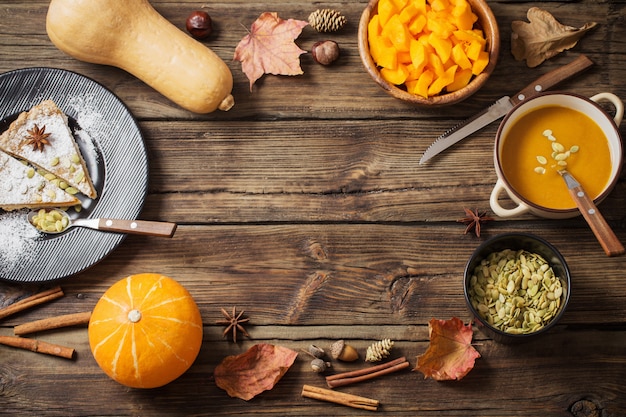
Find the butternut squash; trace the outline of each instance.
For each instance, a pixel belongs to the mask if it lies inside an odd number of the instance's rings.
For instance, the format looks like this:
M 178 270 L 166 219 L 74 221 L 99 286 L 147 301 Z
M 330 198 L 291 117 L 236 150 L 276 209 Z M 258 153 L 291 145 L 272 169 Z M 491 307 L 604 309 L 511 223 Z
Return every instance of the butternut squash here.
M 232 74 L 226 63 L 209 48 L 195 40 L 161 16 L 150 4 L 148 0 L 52 0 L 47 13 L 46 28 L 49 37 L 55 46 L 72 57 L 85 62 L 115 66 L 129 72 L 183 108 L 198 113 L 208 113 L 217 109 L 228 110 L 233 106 L 234 100 L 231 94 L 233 82 Z

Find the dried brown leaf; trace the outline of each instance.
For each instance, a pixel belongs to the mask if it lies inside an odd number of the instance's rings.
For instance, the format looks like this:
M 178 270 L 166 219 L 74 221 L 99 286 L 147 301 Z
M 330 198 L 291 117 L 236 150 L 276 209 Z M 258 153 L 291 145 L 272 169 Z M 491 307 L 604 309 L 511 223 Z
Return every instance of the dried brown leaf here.
M 514 57 L 517 61 L 526 60 L 527 66 L 531 68 L 539 65 L 544 61 L 558 54 L 575 46 L 579 39 L 587 32 L 598 24 L 594 22 L 590 22 L 579 28 L 564 25 L 558 22 L 548 11 L 535 7 L 528 9 L 527 16 L 529 23 L 521 21 L 512 21 L 511 50 Z
M 417 364 L 414 370 L 418 370 L 424 374 L 426 378 L 431 377 L 436 380 L 460 380 L 474 367 L 475 359 L 481 356 L 471 344 L 473 335 L 471 323 L 466 326 L 459 318 L 454 317 L 449 320 L 430 319 L 429 328 L 430 345 L 425 353 L 417 357 Z
M 272 389 L 289 369 L 297 357 L 297 352 L 284 347 L 267 344 L 256 344 L 247 351 L 239 355 L 226 357 L 214 370 L 214 376 L 217 386 L 223 389 L 232 397 L 237 397 L 247 401 L 264 391 Z
M 303 73 L 300 65 L 299 56 L 306 52 L 298 47 L 294 41 L 301 33 L 308 22 L 294 19 L 283 20 L 275 13 L 265 12 L 252 24 L 250 33 L 243 38 L 236 47 L 234 58 L 242 63 L 242 69 L 250 81 L 250 90 L 256 81 L 265 74 L 284 75 L 298 75 Z

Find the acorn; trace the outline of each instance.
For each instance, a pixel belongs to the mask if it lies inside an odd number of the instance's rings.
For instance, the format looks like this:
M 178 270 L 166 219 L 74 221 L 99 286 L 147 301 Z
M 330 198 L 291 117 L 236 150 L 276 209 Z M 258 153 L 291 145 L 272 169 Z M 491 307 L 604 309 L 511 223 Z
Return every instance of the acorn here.
M 318 373 L 322 373 L 326 371 L 326 369 L 330 368 L 331 366 L 330 362 L 325 362 L 323 359 L 317 358 L 311 361 L 311 367 L 313 371 Z
M 311 345 L 308 347 L 307 351 L 310 355 L 316 358 L 323 358 L 325 355 L 325 351 L 321 348 L 315 345 Z
M 331 344 L 330 349 L 331 357 L 342 361 L 351 362 L 357 360 L 359 357 L 357 350 L 353 347 L 347 344 L 346 344 L 344 340 L 339 340 Z

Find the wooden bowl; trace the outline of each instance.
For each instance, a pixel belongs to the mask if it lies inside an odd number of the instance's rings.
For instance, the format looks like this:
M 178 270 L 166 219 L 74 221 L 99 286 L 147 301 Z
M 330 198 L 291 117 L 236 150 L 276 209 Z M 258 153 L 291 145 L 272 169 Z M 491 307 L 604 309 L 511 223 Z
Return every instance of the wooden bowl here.
M 448 93 L 441 94 L 426 98 L 408 92 L 403 88 L 390 83 L 382 77 L 376 64 L 370 54 L 368 38 L 368 24 L 372 15 L 377 9 L 378 0 L 370 0 L 361 17 L 358 30 L 358 46 L 361 59 L 366 69 L 370 75 L 387 93 L 396 98 L 416 105 L 425 107 L 450 105 L 466 99 L 476 92 L 485 84 L 495 67 L 498 59 L 500 47 L 500 34 L 496 19 L 485 0 L 467 0 L 478 19 L 474 26 L 483 30 L 487 41 L 487 50 L 489 54 L 489 63 L 482 73 L 474 77 L 464 88 Z

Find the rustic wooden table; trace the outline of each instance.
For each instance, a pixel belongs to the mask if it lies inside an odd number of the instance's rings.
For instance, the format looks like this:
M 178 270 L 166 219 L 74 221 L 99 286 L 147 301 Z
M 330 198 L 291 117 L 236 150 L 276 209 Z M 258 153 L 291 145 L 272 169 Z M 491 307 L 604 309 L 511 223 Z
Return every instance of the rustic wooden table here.
M 176 278 L 191 292 L 201 309 L 205 335 L 200 355 L 189 371 L 173 383 L 155 390 L 128 389 L 102 374 L 91 355 L 85 326 L 36 334 L 39 339 L 76 348 L 76 359 L 68 360 L 0 346 L 0 415 L 270 415 L 283 416 L 362 415 L 371 413 L 300 397 L 303 384 L 324 386 L 323 377 L 310 371 L 309 360 L 302 355 L 275 388 L 249 401 L 231 398 L 211 379 L 214 368 L 225 356 L 242 353 L 254 344 L 266 342 L 299 350 L 313 344 L 324 347 L 343 338 L 363 352 L 372 343 L 385 337 L 396 341 L 392 356 L 406 356 L 412 364 L 408 370 L 347 387 L 343 391 L 380 400 L 379 414 L 393 416 L 622 416 L 626 414 L 626 257 L 607 257 L 582 218 L 554 221 L 527 216 L 487 223 L 480 238 L 463 232 L 465 227 L 457 222 L 465 207 L 489 210 L 489 195 L 496 180 L 491 154 L 497 122 L 441 155 L 433 164 L 417 165 L 422 152 L 442 132 L 505 94 L 512 94 L 537 77 L 586 53 L 596 64 L 590 71 L 560 87 L 588 96 L 607 90 L 625 99 L 626 35 L 626 1 L 535 2 L 490 1 L 502 35 L 500 61 L 486 87 L 462 104 L 439 110 L 423 110 L 394 100 L 373 83 L 362 66 L 357 49 L 357 25 L 366 1 L 329 3 L 231 0 L 226 2 L 152 1 L 156 9 L 181 29 L 189 12 L 204 6 L 213 17 L 217 33 L 206 43 L 229 64 L 234 76 L 234 109 L 200 116 L 182 110 L 132 76 L 115 68 L 82 63 L 63 54 L 52 45 L 44 30 L 48 1 L 0 1 L 0 71 L 39 66 L 68 69 L 95 79 L 117 94 L 139 121 L 150 159 L 149 194 L 140 219 L 176 221 L 180 226 L 172 239 L 130 236 L 106 259 L 84 272 L 55 283 L 29 284 L 0 283 L 0 303 L 4 306 L 53 284 L 61 284 L 65 297 L 0 321 L 0 335 L 12 335 L 14 325 L 47 317 L 91 310 L 105 289 L 130 273 L 157 272 Z M 462 273 L 469 255 L 486 238 L 508 231 L 532 232 L 555 244 L 569 263 L 573 277 L 571 305 L 557 327 L 536 341 L 516 346 L 497 344 L 476 330 L 473 341 L 481 356 L 473 370 L 461 381 L 437 382 L 411 370 L 428 346 L 428 323 L 431 318 L 470 320 L 463 298 Z M 343 51 L 336 65 L 323 67 L 314 63 L 309 53 L 300 57 L 304 76 L 264 76 L 251 90 L 238 62 L 232 60 L 235 47 L 255 19 L 264 11 L 277 11 L 282 18 L 304 19 L 318 7 L 338 8 L 349 20 L 342 32 L 323 35 L 306 28 L 296 42 L 307 51 L 318 39 L 335 39 Z M 600 24 L 574 47 L 532 70 L 512 58 L 509 45 L 512 20 L 524 20 L 529 7 L 540 5 L 563 23 L 577 27 L 593 20 Z M 624 176 L 600 208 L 620 239 L 626 241 L 625 186 Z M 250 336 L 235 344 L 222 337 L 220 306 L 245 310 Z M 335 363 L 335 372 L 362 367 L 358 364 Z

